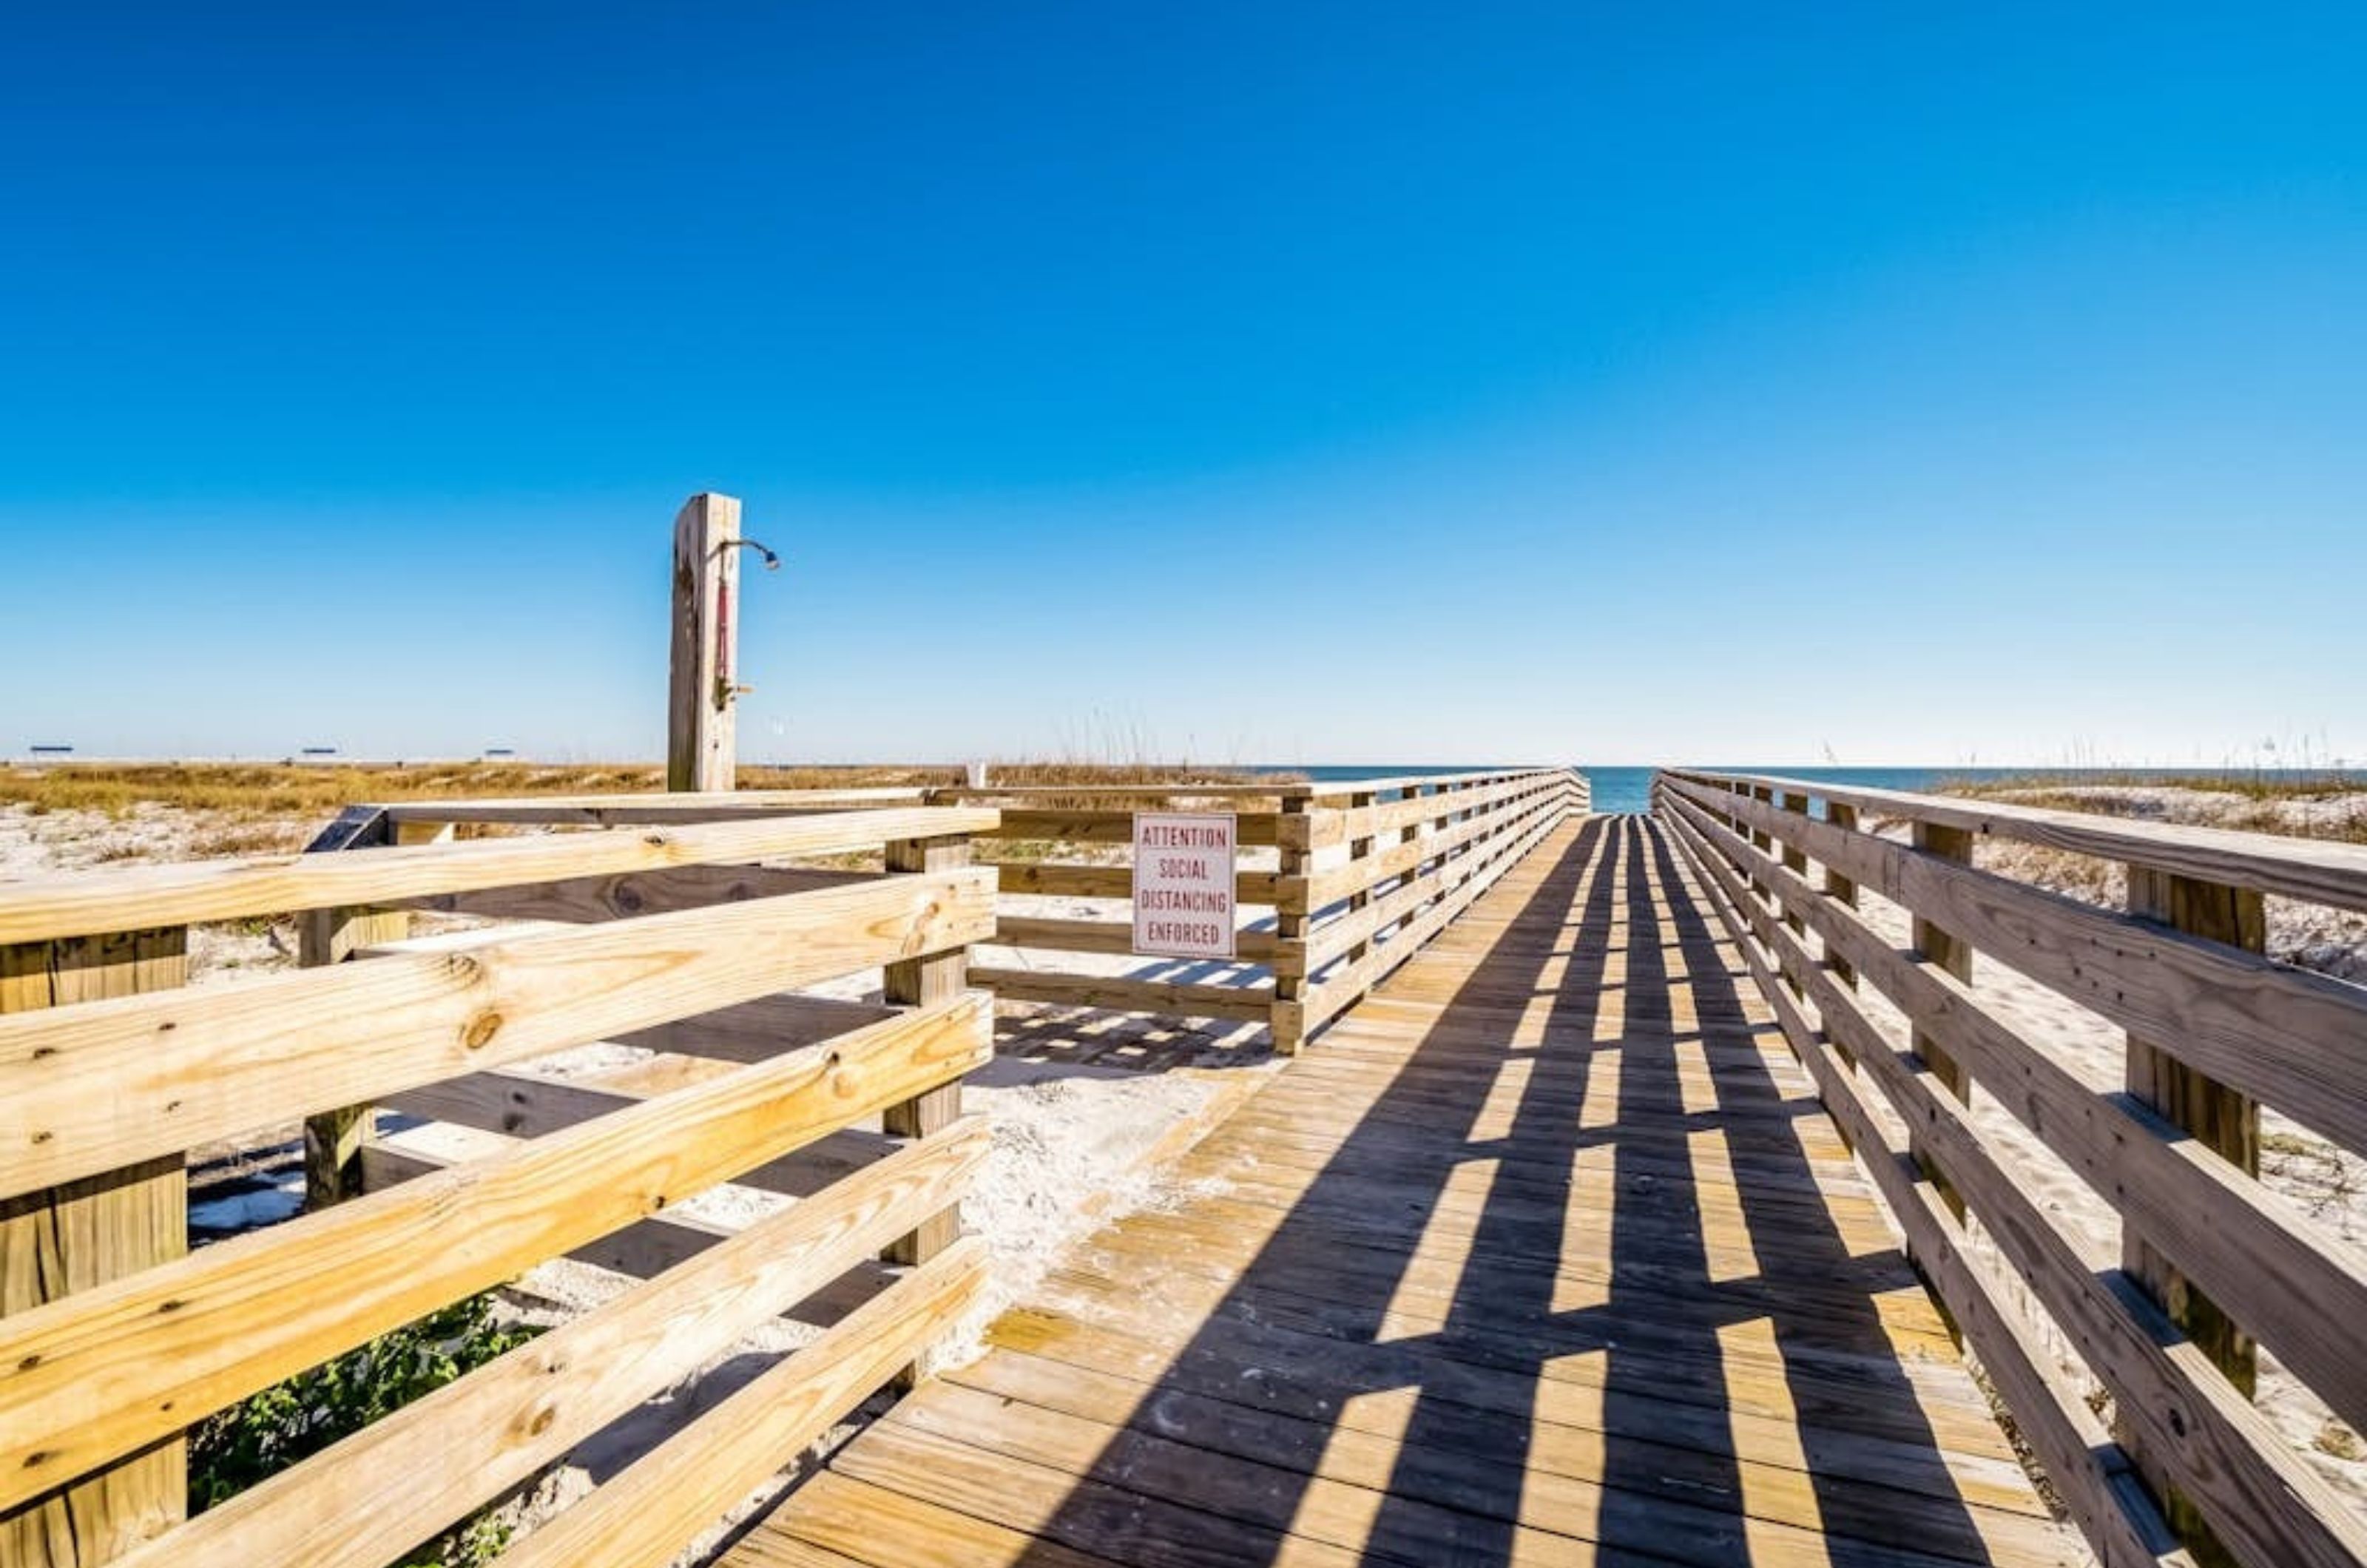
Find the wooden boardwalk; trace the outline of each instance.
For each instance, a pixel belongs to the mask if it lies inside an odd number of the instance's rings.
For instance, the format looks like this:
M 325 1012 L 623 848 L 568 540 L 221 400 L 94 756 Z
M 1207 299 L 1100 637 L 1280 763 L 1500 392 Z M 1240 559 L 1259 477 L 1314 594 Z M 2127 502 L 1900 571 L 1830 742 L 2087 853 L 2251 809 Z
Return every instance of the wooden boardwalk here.
M 1462 919 L 1240 1109 L 1184 1161 L 1188 1201 L 1110 1225 L 992 1329 L 989 1354 L 897 1404 L 737 1545 L 736 1568 L 971 1568 L 982 1564 L 1806 1564 L 2079 1563 L 2078 1539 L 2050 1522 L 1809 1087 L 1659 829 L 1640 818 L 1593 818 L 1561 828 Z

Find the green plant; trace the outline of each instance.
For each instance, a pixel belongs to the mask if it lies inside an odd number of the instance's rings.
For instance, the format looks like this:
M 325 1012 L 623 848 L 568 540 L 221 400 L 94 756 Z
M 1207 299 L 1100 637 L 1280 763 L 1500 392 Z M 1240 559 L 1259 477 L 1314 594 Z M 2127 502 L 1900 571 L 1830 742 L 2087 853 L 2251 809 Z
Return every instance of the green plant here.
M 262 1392 L 201 1423 L 190 1433 L 189 1487 L 191 1506 L 199 1510 L 216 1506 L 532 1338 L 535 1330 L 495 1324 L 489 1293 L 457 1303 Z M 475 1568 L 494 1559 L 507 1543 L 508 1528 L 486 1512 L 458 1524 L 405 1562 L 402 1568 Z

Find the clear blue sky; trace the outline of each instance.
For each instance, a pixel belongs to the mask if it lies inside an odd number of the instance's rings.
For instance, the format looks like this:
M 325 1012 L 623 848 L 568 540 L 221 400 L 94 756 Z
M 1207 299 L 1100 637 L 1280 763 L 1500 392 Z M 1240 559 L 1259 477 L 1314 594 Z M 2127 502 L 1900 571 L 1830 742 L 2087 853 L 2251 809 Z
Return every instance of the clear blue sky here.
M 726 489 L 790 565 L 747 592 L 743 756 L 829 759 L 1155 751 L 1246 761 L 2248 761 L 2261 740 L 2367 760 L 2367 11 L 2358 6 L 1588 6 L 1455 5 L 410 6 L 39 7 L 13 16 L 0 73 L 0 754 L 55 739 L 92 751 L 465 753 L 497 743 L 557 756 L 653 756 L 662 743 L 667 531 L 685 493 Z

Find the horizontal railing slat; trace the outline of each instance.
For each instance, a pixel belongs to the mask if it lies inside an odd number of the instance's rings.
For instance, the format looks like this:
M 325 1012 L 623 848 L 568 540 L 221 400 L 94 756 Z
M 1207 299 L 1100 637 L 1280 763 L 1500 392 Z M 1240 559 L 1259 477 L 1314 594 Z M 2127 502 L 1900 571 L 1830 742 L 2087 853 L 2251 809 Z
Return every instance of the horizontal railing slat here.
M 1567 773 L 1528 774 L 1495 784 L 1442 795 L 1426 795 L 1345 809 L 1333 818 L 1339 824 L 1338 837 L 1344 840 L 1361 839 L 1417 825 L 1439 821 L 1450 815 L 1563 788 L 1569 782 Z
M 1036 862 L 992 862 L 1001 891 L 1007 894 L 1126 899 L 1132 897 L 1133 875 L 1131 866 L 1074 864 Z M 1273 872 L 1240 871 L 1236 874 L 1236 903 L 1267 908 L 1275 904 L 1281 878 Z
M 0 1181 L 9 1192 L 33 1190 L 243 1133 L 266 1122 L 373 1100 L 393 1091 L 647 1027 L 880 964 L 987 939 L 993 926 L 990 875 L 973 870 L 920 875 L 507 939 L 494 929 L 470 951 L 406 953 L 203 989 L 162 992 L 0 1019 Z
M 1527 777 L 1571 777 L 1569 768 L 1557 766 L 1489 770 L 1447 774 L 1408 774 L 1329 782 L 1304 787 L 1307 797 L 1318 801 L 1347 799 L 1357 794 L 1379 794 L 1415 788 L 1445 789 L 1504 779 L 1509 775 Z
M 997 828 L 979 834 L 983 838 L 1115 846 L 1131 845 L 1136 812 L 1124 810 L 1048 810 L 1001 807 L 1002 822 Z M 1233 812 L 1236 843 L 1247 847 L 1272 847 L 1276 841 L 1277 813 Z
M 419 898 L 381 901 L 388 907 L 504 919 L 584 923 L 774 897 L 873 879 L 879 874 L 832 870 L 733 865 L 691 865 L 434 895 Z
M 1131 921 L 999 915 L 992 946 L 1118 955 L 1133 954 L 1133 927 Z M 1271 931 L 1243 930 L 1236 932 L 1237 959 L 1243 964 L 1269 965 L 1287 948 Z
M 1272 991 L 1254 987 L 1173 982 L 1152 979 L 975 965 L 969 974 L 972 983 L 993 991 L 1000 999 L 1187 1017 L 1211 1017 L 1250 1021 L 1266 1021 L 1273 1000 Z
M 993 829 L 1000 816 L 989 808 L 913 807 L 647 829 L 622 829 L 404 848 L 382 848 L 59 874 L 0 884 L 0 945 L 324 908 L 379 905 L 481 889 L 697 864 L 738 863 L 873 850 L 889 840 L 968 834 Z
M 399 823 L 600 826 L 740 820 L 806 811 L 834 811 L 928 803 L 929 790 L 923 786 L 878 786 L 836 790 L 660 792 L 390 802 L 379 808 L 390 821 Z

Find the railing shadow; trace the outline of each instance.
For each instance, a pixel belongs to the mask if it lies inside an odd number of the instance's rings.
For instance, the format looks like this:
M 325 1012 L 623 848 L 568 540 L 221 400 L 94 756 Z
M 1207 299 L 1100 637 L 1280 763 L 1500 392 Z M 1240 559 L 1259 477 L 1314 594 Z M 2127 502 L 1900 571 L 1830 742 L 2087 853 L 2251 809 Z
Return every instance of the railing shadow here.
M 1595 818 L 1541 854 L 1556 857 L 1507 916 L 1508 884 L 1466 918 L 1501 930 L 1128 1420 L 1036 1535 L 1127 1562 L 1127 1542 L 1108 1539 L 1113 1488 L 1142 1490 L 1149 1472 L 1190 1474 L 1176 1454 L 1148 1464 L 1145 1442 L 1204 1450 L 1208 1480 L 1134 1523 L 1158 1562 L 1274 1562 L 1300 1534 L 1378 1562 L 1473 1566 L 1587 1559 L 1706 1564 L 1825 1560 L 1846 1568 L 1988 1559 L 1985 1545 L 1868 1292 L 1910 1279 L 1896 1253 L 1853 1254 L 1825 1202 L 1797 1131 L 1815 1102 L 1786 1095 L 1761 1058 L 1753 1010 L 1665 840 L 1648 818 Z M 1380 1491 L 1359 1509 L 1341 1506 L 1340 1482 Z M 1021 1562 L 1072 1562 L 1049 1546 Z M 1247 1409 L 1294 1433 L 1259 1432 Z

